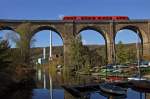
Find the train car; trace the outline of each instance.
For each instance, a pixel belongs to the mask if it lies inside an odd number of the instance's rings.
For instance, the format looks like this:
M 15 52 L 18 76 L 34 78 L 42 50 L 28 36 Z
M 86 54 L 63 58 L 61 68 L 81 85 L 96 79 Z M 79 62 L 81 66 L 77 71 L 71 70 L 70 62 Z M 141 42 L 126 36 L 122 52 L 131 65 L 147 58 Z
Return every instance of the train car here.
M 128 16 L 65 16 L 64 15 L 63 20 L 129 20 Z

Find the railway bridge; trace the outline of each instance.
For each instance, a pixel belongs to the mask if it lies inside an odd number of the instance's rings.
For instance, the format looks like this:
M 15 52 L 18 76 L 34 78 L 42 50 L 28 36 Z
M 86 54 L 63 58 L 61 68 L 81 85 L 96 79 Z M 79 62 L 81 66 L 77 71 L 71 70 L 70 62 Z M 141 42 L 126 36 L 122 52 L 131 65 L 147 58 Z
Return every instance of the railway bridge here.
M 64 55 L 64 64 L 66 69 L 68 69 L 70 68 L 68 64 L 71 64 L 70 57 L 71 52 L 70 48 L 70 44 L 71 40 L 75 38 L 81 31 L 91 29 L 89 30 L 94 30 L 98 32 L 103 36 L 105 40 L 107 57 L 108 63 L 112 63 L 113 61 L 114 56 L 113 49 L 115 45 L 115 38 L 117 31 L 124 29 L 128 29 L 133 31 L 136 33 L 138 33 L 142 43 L 142 49 L 143 55 L 150 55 L 150 20 L 145 20 L 141 19 L 137 20 L 95 20 L 78 20 L 74 21 L 70 20 L 2 20 L 1 18 L 0 23 L 0 30 L 12 30 L 18 33 L 19 33 L 22 42 L 27 41 L 28 43 L 28 45 L 24 47 L 30 48 L 30 43 L 32 36 L 33 36 L 38 32 L 42 30 L 51 30 L 56 32 L 61 37 L 63 41 Z M 26 34 L 28 38 L 22 39 Z M 29 52 L 26 52 L 26 54 L 27 56 Z

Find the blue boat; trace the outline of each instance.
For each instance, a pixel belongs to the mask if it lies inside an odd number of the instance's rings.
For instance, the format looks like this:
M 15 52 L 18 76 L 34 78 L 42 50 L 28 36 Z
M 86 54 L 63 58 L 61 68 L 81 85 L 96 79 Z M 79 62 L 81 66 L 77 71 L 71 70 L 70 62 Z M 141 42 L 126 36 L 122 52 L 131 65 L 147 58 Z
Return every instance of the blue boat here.
M 101 91 L 112 94 L 117 95 L 126 95 L 126 89 L 112 84 L 110 83 L 103 83 L 99 85 L 99 86 L 101 90 Z

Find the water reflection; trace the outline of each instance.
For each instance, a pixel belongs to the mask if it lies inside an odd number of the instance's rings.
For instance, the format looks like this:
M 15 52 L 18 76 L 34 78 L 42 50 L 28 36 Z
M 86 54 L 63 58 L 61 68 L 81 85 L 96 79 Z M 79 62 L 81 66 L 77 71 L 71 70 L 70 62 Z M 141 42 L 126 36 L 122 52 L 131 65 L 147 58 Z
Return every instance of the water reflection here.
M 9 92 L 7 96 L 3 97 L 0 98 L 3 99 L 32 99 L 32 91 L 30 90 L 26 90 L 22 89 L 24 90 L 18 90 L 10 93 Z
M 62 74 L 57 74 L 56 72 L 55 76 L 53 73 L 52 76 L 53 82 L 52 80 L 53 86 L 53 99 L 150 99 L 150 93 L 140 91 L 136 90 L 134 90 L 130 88 L 127 89 L 127 95 L 123 96 L 115 96 L 111 94 L 106 93 L 99 91 L 94 92 L 93 90 L 93 92 L 89 92 L 89 93 L 81 97 L 76 97 L 72 95 L 68 92 L 66 91 L 61 87 L 62 85 L 75 86 L 79 85 L 84 86 L 90 84 L 100 84 L 98 83 L 103 82 L 103 78 L 99 76 L 84 75 L 84 76 L 79 75 L 73 76 L 65 77 L 64 78 Z M 46 84 L 48 90 L 49 88 L 49 78 L 47 73 L 46 76 L 47 83 Z M 39 88 L 42 88 L 42 86 L 39 86 Z M 51 99 L 47 97 L 47 98 L 44 99 Z M 35 99 L 40 99 L 41 98 L 37 98 Z M 42 81 L 38 81 L 41 82 L 42 84 Z M 34 99 L 36 98 L 32 98 Z

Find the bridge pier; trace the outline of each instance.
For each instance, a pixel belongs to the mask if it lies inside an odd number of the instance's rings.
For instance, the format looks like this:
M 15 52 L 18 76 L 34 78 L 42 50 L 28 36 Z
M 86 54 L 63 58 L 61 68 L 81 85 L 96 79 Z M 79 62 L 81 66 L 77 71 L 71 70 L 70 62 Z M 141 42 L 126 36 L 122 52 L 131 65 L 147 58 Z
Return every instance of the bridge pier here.
M 63 37 L 64 45 L 64 67 L 63 71 L 67 77 L 67 75 L 70 75 L 71 71 L 73 67 L 72 66 L 71 53 L 72 49 L 71 51 L 71 45 L 72 39 L 74 39 L 75 38 L 73 34 L 74 33 L 74 29 L 72 28 L 74 28 L 72 23 L 68 24 L 70 23 L 66 24 L 65 29 L 64 27 L 64 31 L 61 31 L 65 33 Z
M 107 64 L 113 64 L 114 53 L 113 52 L 113 43 L 111 42 L 112 43 L 107 43 Z
M 31 32 L 31 24 L 29 23 L 22 23 L 24 24 L 20 24 L 17 28 L 16 30 L 20 35 L 20 40 L 18 44 L 18 48 L 19 47 L 21 51 L 21 55 L 23 59 L 22 58 L 22 62 L 26 64 L 30 64 L 30 41 L 32 37 Z
M 80 20 L 76 21 L 68 20 L 69 21 L 61 20 L 0 20 L 0 30 L 13 30 L 19 33 L 21 38 L 21 41 L 20 48 L 22 48 L 22 54 L 24 58 L 23 60 L 27 63 L 30 59 L 30 49 L 29 51 L 30 45 L 30 40 L 35 32 L 37 32 L 40 30 L 48 29 L 52 29 L 59 33 L 60 33 L 64 42 L 64 67 L 66 71 L 70 71 L 71 67 L 71 63 L 72 64 L 70 59 L 71 53 L 70 47 L 71 45 L 71 41 L 80 31 L 88 29 L 92 29 L 98 31 L 103 31 L 106 32 L 102 35 L 105 36 L 105 37 L 107 45 L 107 62 L 109 63 L 113 63 L 114 60 L 113 59 L 115 56 L 115 54 L 113 50 L 114 46 L 113 48 L 115 42 L 113 41 L 115 37 L 117 31 L 124 29 L 127 29 L 135 31 L 138 29 L 140 32 L 141 38 L 143 41 L 143 56 L 147 56 L 150 57 L 150 21 L 148 20 L 125 20 L 121 21 L 115 20 L 114 21 L 110 20 L 104 21 L 106 20 L 101 21 L 83 20 L 85 21 Z M 26 43 L 25 45 L 23 44 Z
M 64 43 L 64 73 L 68 73 L 67 74 L 70 72 L 71 68 L 71 44 L 69 43 Z
M 150 53 L 150 43 L 148 41 L 147 43 L 143 43 L 143 58 L 147 60 L 150 60 L 150 55 L 149 57 Z

